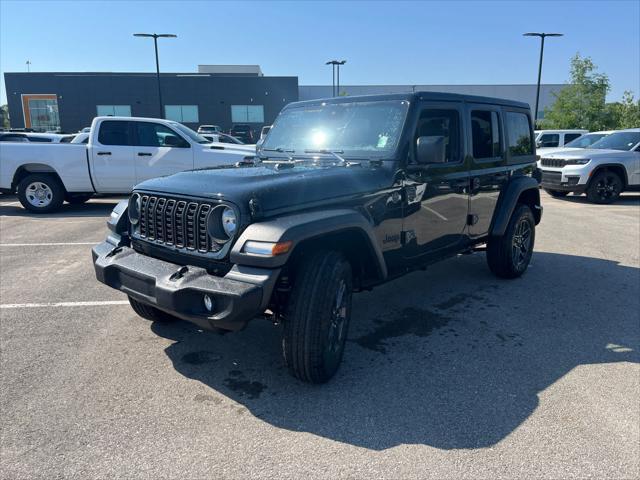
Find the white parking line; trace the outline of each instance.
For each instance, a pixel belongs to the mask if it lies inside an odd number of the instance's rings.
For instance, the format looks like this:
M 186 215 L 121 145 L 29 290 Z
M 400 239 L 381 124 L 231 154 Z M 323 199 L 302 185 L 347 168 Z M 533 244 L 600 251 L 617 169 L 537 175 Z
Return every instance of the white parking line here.
M 86 301 L 84 302 L 69 302 L 47 303 L 35 303 L 13 304 L 0 304 L 0 309 L 34 308 L 70 307 L 95 306 L 125 305 L 130 303 L 127 301 Z
M 65 246 L 72 245 L 70 246 L 77 245 L 95 245 L 101 242 L 100 240 L 93 242 L 65 242 L 43 243 L 10 243 L 0 244 L 0 247 L 19 247 L 40 246 Z

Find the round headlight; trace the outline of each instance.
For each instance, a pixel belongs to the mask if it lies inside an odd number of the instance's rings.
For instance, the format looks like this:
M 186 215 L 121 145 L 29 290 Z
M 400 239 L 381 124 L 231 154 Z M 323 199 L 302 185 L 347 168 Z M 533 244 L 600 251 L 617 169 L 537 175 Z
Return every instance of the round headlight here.
M 131 225 L 136 225 L 139 221 L 140 212 L 141 208 L 141 197 L 138 193 L 134 193 L 129 199 L 128 208 L 128 214 Z
M 236 231 L 237 227 L 237 218 L 235 213 L 232 208 L 226 206 L 222 213 L 221 218 L 222 225 L 225 232 L 229 238 L 233 237 Z

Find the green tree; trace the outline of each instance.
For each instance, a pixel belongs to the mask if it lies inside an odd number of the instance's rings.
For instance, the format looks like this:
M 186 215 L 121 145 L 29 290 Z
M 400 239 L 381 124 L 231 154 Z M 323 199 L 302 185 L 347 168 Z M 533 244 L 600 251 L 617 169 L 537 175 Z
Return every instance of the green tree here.
M 634 94 L 630 91 L 625 91 L 622 100 L 619 104 L 619 120 L 616 127 L 620 129 L 635 128 L 640 128 L 640 100 L 634 100 Z
M 0 106 L 0 128 L 9 129 L 10 127 L 8 105 L 5 104 Z
M 570 77 L 570 83 L 558 93 L 553 95 L 557 98 L 551 108 L 545 109 L 545 114 L 543 124 L 545 128 L 583 128 L 591 131 L 607 129 L 611 120 L 605 105 L 606 96 L 610 89 L 609 77 L 605 74 L 597 72 L 597 67 L 589 57 L 581 57 L 578 52 L 571 60 Z

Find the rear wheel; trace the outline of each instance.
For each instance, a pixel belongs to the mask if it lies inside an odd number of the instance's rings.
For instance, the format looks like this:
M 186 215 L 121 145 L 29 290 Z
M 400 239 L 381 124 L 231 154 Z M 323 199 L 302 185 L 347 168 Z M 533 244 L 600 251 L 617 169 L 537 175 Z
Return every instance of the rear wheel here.
M 545 191 L 546 192 L 553 197 L 558 198 L 566 197 L 570 192 L 566 191 L 553 190 L 549 189 L 544 189 Z
M 154 321 L 167 322 L 176 320 L 176 317 L 169 314 L 152 306 L 143 303 L 136 300 L 129 296 L 128 299 L 131 306 L 135 313 L 147 320 Z
M 601 171 L 592 178 L 587 189 L 587 197 L 590 202 L 601 204 L 607 204 L 616 201 L 619 197 L 623 189 L 623 182 L 619 175 L 611 171 Z
M 352 275 L 350 263 L 337 251 L 321 251 L 314 254 L 302 263 L 296 274 L 284 321 L 283 345 L 283 356 L 291 374 L 303 381 L 311 383 L 323 383 L 329 380 L 338 370 L 344 351 L 351 311 L 352 285 Z
M 533 251 L 535 239 L 535 220 L 530 208 L 523 204 L 518 204 L 514 211 L 503 236 L 490 239 L 487 246 L 487 259 L 490 270 L 497 276 L 503 278 L 517 278 L 525 272 L 529 264 Z
M 65 193 L 63 185 L 55 175 L 46 173 L 35 173 L 27 176 L 17 185 L 17 195 L 20 202 L 24 208 L 32 212 L 39 213 L 49 213 L 58 210 L 64 201 Z

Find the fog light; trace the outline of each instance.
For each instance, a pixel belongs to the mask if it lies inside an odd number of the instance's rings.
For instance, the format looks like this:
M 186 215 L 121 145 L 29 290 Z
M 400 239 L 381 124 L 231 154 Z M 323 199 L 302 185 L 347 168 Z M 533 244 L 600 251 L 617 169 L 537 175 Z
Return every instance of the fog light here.
M 204 305 L 205 307 L 208 312 L 212 312 L 215 304 L 214 303 L 213 299 L 207 294 L 205 294 L 203 300 Z

